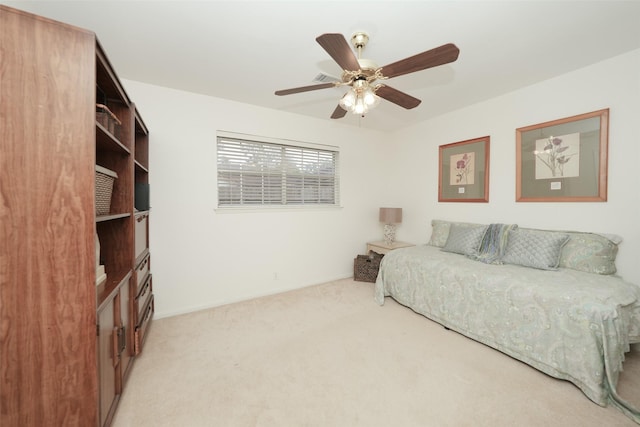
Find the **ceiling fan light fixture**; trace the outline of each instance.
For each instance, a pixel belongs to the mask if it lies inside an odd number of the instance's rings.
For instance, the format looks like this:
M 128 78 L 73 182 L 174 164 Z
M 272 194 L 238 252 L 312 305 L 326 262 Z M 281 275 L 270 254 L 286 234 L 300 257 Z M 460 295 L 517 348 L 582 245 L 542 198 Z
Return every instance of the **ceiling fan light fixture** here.
M 347 93 L 343 96 L 339 102 L 339 105 L 345 110 L 358 115 L 364 115 L 372 108 L 378 105 L 380 101 L 380 97 L 375 94 L 375 90 L 370 86 L 367 80 L 359 79 L 354 81 L 352 86 Z
M 452 42 L 380 67 L 372 61 L 362 58 L 361 54 L 369 39 L 368 35 L 362 31 L 353 35 L 351 41 L 358 55 L 353 52 L 344 36 L 338 33 L 326 33 L 317 37 L 316 41 L 331 57 L 343 71 L 340 79 L 332 78 L 327 82 L 323 79 L 316 79 L 324 83 L 276 91 L 278 96 L 336 87 L 349 86 L 347 93 L 343 95 L 335 109 L 331 115 L 331 119 L 339 119 L 344 117 L 349 111 L 362 116 L 379 103 L 381 98 L 408 110 L 417 107 L 422 101 L 385 84 L 375 84 L 375 82 L 424 70 L 456 61 L 460 51 Z
M 362 96 L 363 100 L 368 107 L 374 107 L 378 105 L 380 101 L 380 98 L 377 94 L 376 96 L 375 92 L 369 87 L 364 91 Z
M 367 113 L 369 109 L 368 105 L 364 102 L 364 99 L 360 97 L 356 101 L 356 102 L 350 111 L 354 114 L 363 115 Z
M 340 99 L 339 103 L 342 108 L 348 111 L 350 111 L 354 106 L 356 102 L 357 97 L 356 93 L 353 89 L 349 89 L 349 91 Z

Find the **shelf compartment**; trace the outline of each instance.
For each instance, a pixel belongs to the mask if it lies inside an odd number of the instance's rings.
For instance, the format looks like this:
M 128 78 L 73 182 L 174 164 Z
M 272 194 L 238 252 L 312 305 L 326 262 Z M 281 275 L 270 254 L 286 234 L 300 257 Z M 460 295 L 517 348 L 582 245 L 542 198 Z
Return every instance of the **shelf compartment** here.
M 100 43 L 96 40 L 96 81 L 97 85 L 105 94 L 109 99 L 116 99 L 128 106 L 131 105 L 131 101 L 126 92 L 113 68 L 104 51 Z
M 129 213 L 123 213 L 119 214 L 113 214 L 98 216 L 96 218 L 96 222 L 110 221 L 113 220 L 130 217 L 132 215 Z
M 144 166 L 137 160 L 135 160 L 135 163 L 136 173 L 142 172 L 143 173 L 148 173 L 148 169 Z
M 115 215 L 109 220 L 96 222 L 96 231 L 98 235 L 100 246 L 100 264 L 104 265 L 107 278 L 106 288 L 112 286 L 123 277 L 133 271 L 133 249 L 131 239 L 133 232 L 133 219 L 131 215 Z
M 104 151 L 121 152 L 125 154 L 130 154 L 130 150 L 124 145 L 113 135 L 100 123 L 96 121 L 96 149 L 99 151 Z
M 136 108 L 134 115 L 134 126 L 135 148 L 135 152 L 134 157 L 137 165 L 138 165 L 146 172 L 148 172 L 149 162 L 149 133 L 139 113 Z
M 108 106 L 103 104 L 98 103 L 96 106 L 96 121 L 101 125 L 112 135 L 117 139 L 120 139 L 122 134 L 122 123 L 116 115 L 112 113 Z
M 120 145 L 118 145 L 116 150 L 110 151 L 100 150 L 100 145 L 96 151 L 96 164 L 116 173 L 118 178 L 114 180 L 109 215 L 116 214 L 133 213 L 133 194 L 132 190 L 134 178 L 133 175 L 133 164 L 130 151 Z M 108 139 L 113 143 L 115 140 Z M 112 148 L 117 146 L 110 145 Z

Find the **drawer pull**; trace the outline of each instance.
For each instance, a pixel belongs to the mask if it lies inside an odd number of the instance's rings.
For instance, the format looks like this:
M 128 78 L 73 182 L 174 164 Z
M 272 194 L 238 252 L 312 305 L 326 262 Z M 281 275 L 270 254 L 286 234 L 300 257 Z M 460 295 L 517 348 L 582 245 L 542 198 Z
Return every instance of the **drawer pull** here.
M 144 317 L 143 322 L 144 323 L 148 320 L 151 314 L 152 310 L 152 304 L 149 304 L 149 305 L 146 312 Z
M 149 289 L 149 281 L 148 279 L 144 286 L 141 292 L 138 297 L 139 301 L 140 299 L 141 301 L 146 294 Z
M 146 277 L 144 284 L 142 286 L 140 291 L 136 297 L 137 300 L 140 300 L 145 295 L 147 291 L 150 287 L 150 283 L 152 275 L 149 273 Z
M 149 256 L 148 256 L 139 264 L 138 269 L 139 271 L 143 270 L 145 266 L 146 266 L 149 261 Z

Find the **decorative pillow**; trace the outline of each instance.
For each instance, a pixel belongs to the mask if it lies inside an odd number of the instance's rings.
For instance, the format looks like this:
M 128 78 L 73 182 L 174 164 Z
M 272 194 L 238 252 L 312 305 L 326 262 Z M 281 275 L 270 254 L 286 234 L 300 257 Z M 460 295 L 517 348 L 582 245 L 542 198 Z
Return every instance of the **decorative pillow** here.
M 521 230 L 510 231 L 505 252 L 502 261 L 507 264 L 513 264 L 545 270 L 557 270 L 560 260 L 561 252 L 563 247 L 569 239 L 569 234 L 547 231 Z
M 618 244 L 622 239 L 618 236 L 605 236 L 593 233 L 579 232 L 566 232 L 571 237 L 562 250 L 559 267 L 566 268 L 593 273 L 607 275 L 617 273 L 615 262 L 618 250 Z
M 488 227 L 480 225 L 471 227 L 467 226 L 461 226 L 457 224 L 451 224 L 446 243 L 442 249 L 443 251 L 456 253 L 466 255 L 474 255 L 478 253 L 478 249 L 481 243 L 483 237 Z
M 622 240 L 621 236 L 590 233 L 586 232 L 528 229 L 524 228 L 520 231 L 526 231 L 568 234 L 570 238 L 562 248 L 558 267 L 572 269 L 591 273 L 607 275 L 616 273 L 615 261 L 618 251 L 618 245 Z M 446 244 L 451 226 L 455 224 L 459 227 L 476 227 L 482 224 L 448 221 L 435 219 L 431 221 L 432 233 L 428 245 L 442 248 Z
M 428 245 L 433 246 L 440 247 L 440 248 L 444 247 L 447 241 L 451 225 L 455 225 L 461 227 L 476 227 L 482 225 L 480 224 L 461 222 L 456 222 L 441 220 L 431 220 L 432 229 L 432 233 Z
M 498 265 L 503 264 L 501 259 L 504 254 L 508 240 L 509 233 L 518 228 L 518 224 L 511 224 L 493 223 L 488 226 L 478 249 L 478 254 L 470 256 L 470 258 L 484 263 Z

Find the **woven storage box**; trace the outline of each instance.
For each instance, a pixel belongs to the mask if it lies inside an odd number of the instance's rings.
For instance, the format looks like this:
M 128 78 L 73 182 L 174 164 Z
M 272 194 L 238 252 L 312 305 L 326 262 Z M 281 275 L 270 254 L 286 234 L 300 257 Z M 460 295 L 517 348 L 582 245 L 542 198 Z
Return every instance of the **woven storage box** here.
M 120 139 L 120 135 L 121 123 L 119 119 L 112 113 L 106 105 L 102 104 L 96 104 L 96 121 L 102 125 L 108 132 L 112 134 L 115 138 Z
M 371 251 L 369 255 L 358 255 L 354 260 L 354 280 L 358 281 L 375 282 L 378 274 L 380 263 L 383 257 L 384 256 Z
M 95 197 L 96 215 L 108 215 L 110 212 L 111 199 L 114 181 L 117 177 L 116 173 L 103 167 L 96 165 L 95 182 Z

